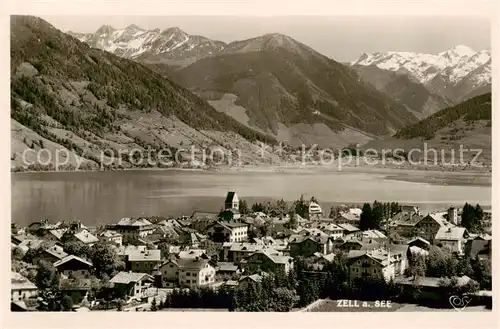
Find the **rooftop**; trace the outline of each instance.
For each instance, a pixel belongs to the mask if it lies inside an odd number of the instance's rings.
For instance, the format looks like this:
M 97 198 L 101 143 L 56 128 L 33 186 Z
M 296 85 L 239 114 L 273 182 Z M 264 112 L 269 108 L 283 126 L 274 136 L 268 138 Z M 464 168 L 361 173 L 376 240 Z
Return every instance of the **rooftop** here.
M 137 282 L 143 279 L 151 280 L 152 282 L 153 278 L 153 277 L 145 273 L 127 272 L 122 271 L 115 275 L 110 281 L 110 282 L 115 283 L 127 284 L 131 282 Z
M 116 224 L 119 226 L 137 226 L 139 227 L 144 226 L 148 226 L 153 224 L 147 220 L 143 218 L 123 218 Z
M 30 281 L 22 275 L 16 272 L 11 272 L 11 290 L 30 290 L 37 289 L 37 287 Z
M 73 260 L 84 264 L 90 267 L 92 266 L 92 263 L 86 260 L 74 255 L 69 255 L 60 260 L 55 262 L 53 265 L 54 267 L 58 267 L 68 262 Z
M 462 239 L 464 239 L 464 237 L 466 233 L 467 232 L 465 228 L 461 227 L 441 227 L 436 234 L 435 239 L 438 240 L 445 240 L 458 241 Z
M 161 251 L 157 249 L 153 250 L 151 250 L 133 251 L 128 254 L 128 261 L 161 261 Z

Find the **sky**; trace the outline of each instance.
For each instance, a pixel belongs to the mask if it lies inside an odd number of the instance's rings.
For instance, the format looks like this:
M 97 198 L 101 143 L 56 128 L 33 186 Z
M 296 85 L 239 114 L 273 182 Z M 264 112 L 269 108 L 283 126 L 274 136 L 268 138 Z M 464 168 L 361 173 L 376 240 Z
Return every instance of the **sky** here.
M 209 38 L 226 42 L 246 39 L 269 33 L 283 33 L 338 61 L 344 62 L 356 60 L 363 53 L 394 51 L 403 51 L 427 53 L 438 53 L 449 49 L 457 45 L 465 45 L 475 50 L 491 50 L 490 23 L 488 17 L 474 16 L 277 16 L 273 17 L 241 16 L 76 16 L 40 16 L 62 31 L 87 32 L 94 32 L 105 23 L 118 29 L 134 24 L 146 29 L 178 27 L 189 34 L 202 35 Z

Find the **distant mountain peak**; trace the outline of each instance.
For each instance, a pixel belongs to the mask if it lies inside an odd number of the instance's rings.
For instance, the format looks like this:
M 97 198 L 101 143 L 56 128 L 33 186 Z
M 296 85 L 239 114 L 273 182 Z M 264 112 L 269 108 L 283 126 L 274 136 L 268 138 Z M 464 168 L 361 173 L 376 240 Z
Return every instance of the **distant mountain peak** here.
M 126 29 L 127 30 L 137 30 L 144 31 L 144 29 L 143 29 L 138 26 L 134 24 L 131 24 L 127 26 Z
M 109 25 L 104 24 L 94 33 L 99 35 L 103 34 L 108 34 L 114 32 L 116 29 Z
M 479 68 L 485 65 L 488 66 L 491 60 L 491 52 L 483 50 L 478 52 L 465 45 L 457 45 L 452 48 L 437 54 L 430 54 L 410 52 L 400 52 L 390 51 L 383 53 L 362 54 L 359 59 L 350 64 L 366 66 L 374 65 L 382 69 L 395 72 L 406 70 L 408 74 L 424 85 L 429 86 L 433 89 L 437 87 L 437 92 L 441 94 L 447 94 L 449 97 L 454 98 L 446 92 L 464 81 L 471 78 L 470 73 L 479 72 Z M 491 76 L 483 72 L 488 70 L 482 70 L 481 76 L 473 77 L 475 86 L 483 86 L 491 84 Z

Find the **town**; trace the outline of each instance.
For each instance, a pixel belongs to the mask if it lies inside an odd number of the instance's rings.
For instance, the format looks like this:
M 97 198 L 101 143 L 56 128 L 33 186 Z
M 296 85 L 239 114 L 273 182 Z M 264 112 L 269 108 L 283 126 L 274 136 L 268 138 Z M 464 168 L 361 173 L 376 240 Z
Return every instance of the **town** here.
M 325 212 L 316 198 L 300 198 L 293 203 L 280 200 L 249 205 L 234 191 L 229 191 L 225 199 L 221 195 L 221 212 L 194 211 L 190 217 L 171 218 L 163 217 L 121 218 L 115 224 L 89 228 L 80 222 L 65 222 L 51 223 L 47 220 L 37 221 L 24 228 L 11 224 L 11 311 L 157 311 L 187 309 L 218 309 L 230 311 L 292 311 L 309 310 L 314 305 L 358 305 L 358 301 L 373 301 L 372 305 L 407 305 L 418 304 L 436 308 L 451 308 L 450 296 L 471 296 L 471 303 L 491 309 L 491 212 L 467 203 L 461 208 L 451 207 L 440 212 L 424 213 L 416 206 L 377 202 L 360 205 L 338 205 Z

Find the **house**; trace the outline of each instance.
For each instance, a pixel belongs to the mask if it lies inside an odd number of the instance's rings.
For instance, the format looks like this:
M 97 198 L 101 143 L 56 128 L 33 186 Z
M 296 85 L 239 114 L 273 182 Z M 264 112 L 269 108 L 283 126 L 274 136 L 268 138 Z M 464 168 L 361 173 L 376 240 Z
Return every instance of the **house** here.
M 420 301 L 435 301 L 443 299 L 443 292 L 441 284 L 443 278 L 437 277 L 411 277 L 399 276 L 394 279 L 394 283 L 402 287 L 402 293 L 411 296 L 417 289 L 419 296 Z M 457 286 L 461 287 L 469 283 L 472 280 L 466 275 L 459 277 L 455 277 L 457 281 Z M 448 302 L 448 298 L 446 296 L 446 302 Z
M 222 247 L 221 257 L 223 261 L 231 262 L 236 263 L 256 252 L 270 248 L 274 250 L 271 246 L 267 246 L 263 244 L 253 243 L 237 243 L 225 242 Z
M 109 230 L 105 230 L 98 234 L 98 238 L 101 242 L 112 243 L 117 244 L 115 245 L 121 246 L 123 243 L 123 235 L 115 231 Z
M 272 252 L 269 249 L 256 252 L 240 262 L 240 263 L 244 269 L 248 269 L 252 272 L 259 271 L 269 272 L 284 271 L 284 273 L 288 273 L 293 267 L 293 258 L 289 256 L 282 255 L 282 253 Z
M 323 211 L 322 213 L 322 209 L 318 203 L 311 201 L 308 206 L 308 212 L 306 213 L 307 217 L 307 219 L 312 220 L 318 220 L 322 217 Z
M 348 224 L 336 224 L 343 229 L 343 236 L 344 238 L 355 237 L 361 237 L 361 230 L 357 227 L 351 224 L 347 223 Z
M 152 284 L 154 281 L 153 277 L 145 273 L 127 272 L 122 271 L 115 275 L 109 282 L 113 284 L 113 288 L 119 296 L 128 297 L 138 299 L 142 298 L 143 295 Z
M 19 247 L 25 254 L 28 250 L 32 250 L 40 248 L 45 241 L 40 239 L 35 238 L 35 239 L 30 238 L 26 238 L 17 245 L 17 247 Z
M 377 242 L 384 242 L 389 239 L 387 237 L 387 236 L 378 230 L 367 230 L 361 232 L 361 238 L 364 240 L 370 239 Z
M 81 243 L 88 246 L 92 246 L 99 241 L 99 238 L 98 238 L 91 233 L 87 230 L 87 229 L 83 228 L 78 230 L 70 237 L 70 241 L 73 241 Z
M 210 265 L 208 260 L 199 258 L 189 259 L 181 259 L 170 259 L 159 267 L 159 272 L 163 286 L 170 286 L 174 283 L 183 287 L 200 287 L 214 284 L 216 271 L 214 267 Z
M 255 284 L 261 282 L 263 278 L 264 278 L 266 273 L 261 273 L 263 274 L 255 274 L 244 276 L 241 277 L 238 282 L 238 286 L 242 288 L 251 284 Z
M 56 244 L 49 248 L 44 249 L 42 252 L 37 255 L 36 254 L 33 258 L 32 264 L 37 264 L 42 260 L 52 264 L 68 256 L 68 255 L 63 249 L 61 246 Z
M 83 302 L 87 301 L 88 293 L 91 288 L 91 279 L 61 279 L 59 284 L 59 288 L 63 295 L 66 295 L 71 297 L 74 306 L 78 306 Z
M 247 240 L 248 236 L 248 225 L 244 223 L 226 222 L 219 221 L 207 227 L 207 235 L 212 241 L 221 243 L 224 242 L 243 242 Z
M 26 278 L 20 274 L 16 272 L 11 272 L 11 301 L 17 302 L 18 301 L 25 300 L 36 297 L 38 293 L 38 288 L 31 282 Z
M 288 242 L 290 250 L 290 255 L 293 257 L 299 256 L 303 256 L 307 257 L 317 252 L 325 254 L 330 254 L 333 250 L 333 244 L 331 239 L 328 235 L 321 231 L 316 229 L 306 229 L 301 232 L 302 234 L 293 235 L 290 237 Z
M 466 242 L 469 235 L 466 229 L 462 227 L 441 227 L 436 234 L 434 240 L 434 244 L 440 246 L 446 246 L 450 248 L 452 252 L 455 252 L 461 255 L 464 253 L 464 247 Z
M 29 311 L 34 312 L 38 311 L 39 303 L 37 299 L 25 299 L 27 300 L 11 301 L 11 311 L 14 312 L 24 312 Z
M 398 276 L 403 274 L 408 265 L 407 255 L 407 251 L 395 250 L 395 248 L 380 248 L 373 250 L 351 250 L 348 254 L 348 259 L 349 275 L 351 279 L 370 277 L 372 278 L 381 277 L 388 281 Z
M 419 236 L 431 242 L 432 243 L 437 233 L 441 227 L 455 226 L 452 224 L 447 222 L 444 217 L 445 213 L 431 213 L 425 216 L 419 213 L 398 213 L 391 221 L 389 225 L 389 234 L 396 233 L 404 237 L 412 237 Z
M 177 256 L 177 258 L 190 259 L 200 258 L 209 260 L 211 258 L 206 254 L 206 250 L 200 249 L 191 249 L 189 250 L 180 251 Z
M 420 237 L 416 237 L 407 242 L 407 245 L 410 247 L 418 247 L 425 250 L 428 250 L 431 244 L 430 243 L 430 242 Z
M 135 246 L 137 245 L 129 245 L 123 246 L 124 245 L 117 247 L 117 253 L 120 257 L 122 261 L 127 262 L 128 260 L 128 256 L 131 254 L 138 252 L 145 251 L 147 250 L 147 246 L 143 245 Z
M 340 238 L 342 238 L 344 234 L 344 229 L 341 227 L 335 224 L 331 223 L 318 222 L 314 222 L 310 227 L 318 229 L 327 234 L 328 236 L 334 240 Z
M 215 268 L 217 276 L 218 275 L 227 276 L 232 277 L 230 276 L 236 275 L 240 273 L 240 270 L 238 266 L 231 262 L 218 262 Z
M 468 257 L 473 258 L 479 257 L 482 258 L 491 258 L 492 237 L 487 234 L 482 234 L 474 237 L 466 242 L 465 249 L 465 253 Z
M 138 243 L 139 238 L 143 238 L 150 234 L 154 233 L 154 228 L 151 222 L 146 219 L 142 218 L 122 218 L 118 223 L 114 225 L 110 225 L 108 228 L 116 231 L 122 234 L 123 236 L 122 240 L 124 244 L 128 243 L 133 244 Z
M 194 211 L 192 215 L 191 216 L 192 228 L 200 232 L 204 232 L 208 226 L 209 226 L 218 220 L 218 217 L 219 213 L 212 212 L 208 212 Z
M 58 271 L 60 273 L 69 278 L 75 277 L 80 278 L 89 278 L 92 267 L 92 263 L 86 260 L 74 255 L 69 255 L 64 258 L 54 263 L 53 265 Z
M 61 240 L 63 236 L 67 231 L 69 229 L 65 228 L 61 228 L 57 229 L 49 230 L 47 233 L 44 237 L 44 239 L 51 241 L 57 242 Z
M 342 212 L 335 218 L 334 219 L 334 223 L 339 224 L 349 224 L 355 226 L 359 226 L 360 219 L 360 215 L 359 215 L 355 212 L 356 213 L 346 212 Z
M 153 274 L 156 267 L 162 263 L 160 250 L 146 250 L 141 251 L 128 253 L 128 255 L 126 264 L 128 269 L 134 272 L 139 273 Z
M 61 226 L 62 222 L 58 222 L 54 224 L 50 224 L 47 219 L 37 222 L 33 222 L 26 228 L 26 232 L 30 234 L 42 237 L 46 235 L 47 235 L 48 231 L 52 230 L 57 229 Z
M 321 271 L 325 267 L 332 263 L 334 259 L 335 255 L 333 253 L 326 255 L 316 252 L 306 260 L 311 264 L 313 270 L 317 270 Z

